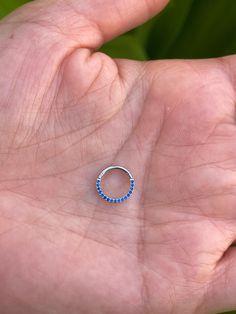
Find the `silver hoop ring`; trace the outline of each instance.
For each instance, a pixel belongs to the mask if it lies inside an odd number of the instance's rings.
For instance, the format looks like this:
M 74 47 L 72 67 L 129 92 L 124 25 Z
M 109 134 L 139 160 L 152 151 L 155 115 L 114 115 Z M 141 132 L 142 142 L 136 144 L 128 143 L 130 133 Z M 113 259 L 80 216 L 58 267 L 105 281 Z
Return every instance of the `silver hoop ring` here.
M 105 200 L 110 203 L 120 203 L 124 201 L 129 199 L 133 193 L 135 184 L 134 179 L 130 172 L 125 168 L 120 166 L 109 166 L 101 172 L 97 178 L 96 183 L 96 185 L 97 191 L 101 198 Z M 123 196 L 124 197 L 118 198 L 112 198 L 108 196 L 102 191 L 101 186 L 101 181 L 103 176 L 108 172 L 114 169 L 118 169 L 123 171 L 129 175 L 130 181 L 130 187 L 128 193 Z

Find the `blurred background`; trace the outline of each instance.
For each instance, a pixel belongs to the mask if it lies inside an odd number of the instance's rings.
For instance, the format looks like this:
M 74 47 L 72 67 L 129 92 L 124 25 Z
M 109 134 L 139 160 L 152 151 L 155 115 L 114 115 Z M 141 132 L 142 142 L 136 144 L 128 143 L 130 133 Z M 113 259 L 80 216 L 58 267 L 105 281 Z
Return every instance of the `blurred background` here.
M 112 57 L 121 58 L 126 58 L 140 60 L 145 60 L 169 58 L 203 58 L 218 57 L 236 53 L 236 0 L 171 0 L 165 10 L 151 20 L 139 27 L 127 33 L 104 45 L 101 50 Z M 0 19 L 18 7 L 31 0 L 0 0 Z M 236 314 L 236 311 L 231 313 Z

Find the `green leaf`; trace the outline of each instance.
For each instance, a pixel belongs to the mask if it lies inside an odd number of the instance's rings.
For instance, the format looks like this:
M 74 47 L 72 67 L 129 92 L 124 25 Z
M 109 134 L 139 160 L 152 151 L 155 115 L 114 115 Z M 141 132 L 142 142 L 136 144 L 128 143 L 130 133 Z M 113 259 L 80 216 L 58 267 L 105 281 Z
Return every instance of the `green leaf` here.
M 144 48 L 146 51 L 147 44 L 149 37 L 151 31 L 154 26 L 155 26 L 157 17 L 157 15 L 150 20 L 140 26 L 129 32 L 131 34 L 136 37 L 136 38 Z
M 150 32 L 147 43 L 147 48 L 148 56 L 152 59 L 156 59 L 165 58 L 168 52 L 176 41 L 184 26 L 186 20 L 193 4 L 194 0 L 172 0 L 163 12 L 155 18 L 154 22 L 151 27 Z
M 26 3 L 27 2 L 29 2 L 29 0 L 0 0 L 0 18 L 1 18 L 8 14 L 15 9 L 20 6 Z
M 100 50 L 101 51 L 105 53 L 114 58 L 126 58 L 138 60 L 146 60 L 147 56 L 145 51 L 139 41 L 134 36 L 130 34 L 126 34 L 115 39 L 104 45 Z
M 236 0 L 195 0 L 192 6 L 181 33 L 175 43 L 164 56 L 167 58 L 205 58 L 222 56 L 228 54 L 236 53 L 236 39 L 235 35 L 236 21 Z

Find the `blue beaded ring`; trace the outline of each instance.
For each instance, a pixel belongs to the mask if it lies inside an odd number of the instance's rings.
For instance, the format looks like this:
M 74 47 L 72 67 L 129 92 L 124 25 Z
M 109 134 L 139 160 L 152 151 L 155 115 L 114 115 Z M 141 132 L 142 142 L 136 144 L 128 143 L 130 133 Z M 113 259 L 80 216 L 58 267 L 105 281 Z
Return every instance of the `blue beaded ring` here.
M 133 192 L 135 184 L 134 180 L 131 174 L 126 168 L 119 166 L 110 166 L 102 171 L 97 178 L 96 183 L 96 185 L 97 191 L 101 198 L 105 200 L 110 203 L 120 203 L 124 201 L 129 199 Z M 127 194 L 120 198 L 113 198 L 109 197 L 102 191 L 101 186 L 101 181 L 102 177 L 109 171 L 114 169 L 119 169 L 125 172 L 129 175 L 130 179 L 130 186 L 129 190 Z

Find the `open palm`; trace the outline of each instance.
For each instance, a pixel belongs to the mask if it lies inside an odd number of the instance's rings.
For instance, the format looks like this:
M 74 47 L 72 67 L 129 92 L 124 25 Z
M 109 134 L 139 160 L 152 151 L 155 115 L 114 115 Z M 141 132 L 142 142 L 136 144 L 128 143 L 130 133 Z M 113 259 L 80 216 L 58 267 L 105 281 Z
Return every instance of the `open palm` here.
M 195 61 L 163 61 L 141 62 L 126 60 L 114 60 L 96 50 L 102 43 L 143 22 L 159 11 L 166 4 L 165 0 L 113 1 L 45 0 L 32 3 L 15 12 L 1 23 L 0 84 L 1 103 L 0 164 L 1 201 L 0 216 L 0 294 L 1 314 L 104 313 L 120 314 L 169 313 L 215 313 L 236 308 L 236 250 L 231 245 L 236 237 L 236 173 L 235 82 L 236 60 L 232 57 L 222 59 Z M 121 204 L 109 204 L 98 197 L 95 187 L 96 177 L 102 169 L 115 164 L 127 167 L 136 179 L 135 193 L 130 200 Z M 124 178 L 115 173 L 106 180 L 108 193 L 125 192 L 127 187 Z

